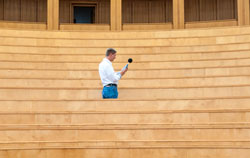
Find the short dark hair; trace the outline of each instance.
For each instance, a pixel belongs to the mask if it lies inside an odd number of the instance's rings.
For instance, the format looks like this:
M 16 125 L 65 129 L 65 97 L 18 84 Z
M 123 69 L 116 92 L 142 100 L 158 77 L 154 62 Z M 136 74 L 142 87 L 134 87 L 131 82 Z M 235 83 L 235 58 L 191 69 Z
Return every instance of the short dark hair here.
M 111 54 L 115 54 L 116 52 L 116 50 L 112 48 L 108 48 L 106 52 L 106 56 L 109 56 Z

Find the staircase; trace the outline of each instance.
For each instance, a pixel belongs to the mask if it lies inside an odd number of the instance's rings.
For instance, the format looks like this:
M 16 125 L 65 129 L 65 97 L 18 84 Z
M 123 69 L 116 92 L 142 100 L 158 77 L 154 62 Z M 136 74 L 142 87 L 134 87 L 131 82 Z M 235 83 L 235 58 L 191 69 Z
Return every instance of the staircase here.
M 12 30 L 0 29 L 0 158 L 122 158 L 248 158 L 250 154 L 250 27 L 227 27 L 223 28 L 180 30 L 176 31 L 114 32 L 71 32 L 49 31 Z M 119 100 L 102 100 L 101 95 L 102 86 L 98 72 L 98 65 L 104 57 L 106 49 L 112 47 L 118 51 L 113 67 L 118 71 L 126 64 L 128 58 L 133 58 L 134 62 L 129 65 L 129 70 L 119 83 Z

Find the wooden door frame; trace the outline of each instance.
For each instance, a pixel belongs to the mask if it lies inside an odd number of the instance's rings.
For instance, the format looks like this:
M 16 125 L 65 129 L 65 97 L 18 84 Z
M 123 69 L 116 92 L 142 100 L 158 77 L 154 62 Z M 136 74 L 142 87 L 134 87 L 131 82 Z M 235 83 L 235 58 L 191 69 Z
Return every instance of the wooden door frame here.
M 75 6 L 90 7 L 94 7 L 95 11 L 95 15 L 94 19 L 95 18 L 93 23 L 97 23 L 98 21 L 98 8 L 97 10 L 98 6 L 98 3 L 96 2 L 80 1 L 71 1 L 70 4 L 70 23 L 74 23 L 74 8 Z

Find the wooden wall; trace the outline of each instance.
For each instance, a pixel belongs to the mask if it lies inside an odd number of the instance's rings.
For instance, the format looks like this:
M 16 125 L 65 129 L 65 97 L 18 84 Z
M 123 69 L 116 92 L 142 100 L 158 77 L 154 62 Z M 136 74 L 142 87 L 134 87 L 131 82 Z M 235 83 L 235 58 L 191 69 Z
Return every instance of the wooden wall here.
M 185 0 L 185 20 L 186 22 L 197 21 L 201 21 L 220 20 L 233 19 L 237 19 L 237 0 Z
M 46 22 L 47 20 L 47 0 L 0 0 L 0 20 L 13 21 L 36 22 Z
M 123 16 L 123 23 L 161 23 L 172 22 L 173 17 L 172 0 L 123 0 L 123 6 L 122 10 Z
M 70 18 L 70 12 L 71 2 L 76 2 L 74 3 L 81 2 L 95 2 L 97 5 L 97 14 L 96 23 L 105 24 L 109 24 L 110 22 L 110 0 L 72 0 L 60 0 L 60 23 L 71 23 Z
M 172 0 L 123 0 L 123 6 L 122 10 L 123 16 L 123 23 L 164 23 L 173 21 L 173 13 Z M 233 19 L 237 19 L 237 0 L 185 0 L 185 22 L 200 21 L 220 20 Z M 47 0 L 0 0 L 0 20 L 13 21 L 38 22 L 47 22 Z M 96 23 L 105 24 L 110 24 L 110 0 L 60 0 L 60 23 L 70 23 L 70 2 L 74 1 L 95 2 L 97 3 L 97 16 Z
M 172 22 L 173 17 L 172 10 L 172 0 L 153 0 L 155 1 L 149 0 L 123 0 L 122 8 L 123 18 L 122 16 L 123 22 L 124 23 L 159 23 Z M 96 23 L 109 24 L 110 22 L 110 0 L 75 0 L 72 2 L 78 2 L 76 1 L 83 2 L 96 2 L 97 4 L 97 14 L 98 14 L 97 18 Z M 70 20 L 70 4 L 71 0 L 60 0 L 60 23 L 71 23 Z
M 4 0 L 0 0 L 0 20 L 3 20 L 4 18 L 4 5 L 3 4 Z

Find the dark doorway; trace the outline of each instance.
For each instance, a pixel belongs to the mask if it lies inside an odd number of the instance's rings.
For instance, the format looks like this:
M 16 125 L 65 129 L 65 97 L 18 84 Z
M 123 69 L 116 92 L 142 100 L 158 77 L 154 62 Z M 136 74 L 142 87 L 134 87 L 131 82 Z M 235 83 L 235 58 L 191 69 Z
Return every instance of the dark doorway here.
M 74 6 L 74 23 L 94 23 L 95 21 L 95 7 L 85 6 L 87 7 L 83 6 Z

